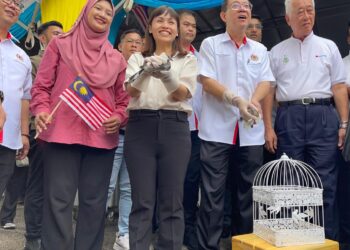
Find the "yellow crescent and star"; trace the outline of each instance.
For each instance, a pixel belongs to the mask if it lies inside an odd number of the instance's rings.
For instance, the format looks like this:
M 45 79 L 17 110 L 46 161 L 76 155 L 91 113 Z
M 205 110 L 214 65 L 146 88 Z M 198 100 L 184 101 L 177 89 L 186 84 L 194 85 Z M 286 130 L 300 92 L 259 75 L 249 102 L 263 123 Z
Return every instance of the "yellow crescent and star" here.
M 84 85 L 84 83 L 80 80 L 76 80 L 73 85 L 74 90 L 78 92 L 80 92 L 78 93 L 84 96 L 88 95 L 88 92 Z M 83 85 L 80 87 L 78 86 Z

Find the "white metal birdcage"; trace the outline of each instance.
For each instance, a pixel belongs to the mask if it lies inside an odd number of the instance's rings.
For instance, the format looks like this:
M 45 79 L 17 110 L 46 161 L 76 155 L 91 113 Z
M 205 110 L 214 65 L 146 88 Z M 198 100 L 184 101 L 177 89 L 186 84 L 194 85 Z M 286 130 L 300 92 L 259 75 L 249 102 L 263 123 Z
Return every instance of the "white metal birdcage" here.
M 316 171 L 306 163 L 288 158 L 284 153 L 280 159 L 265 164 L 256 174 L 253 184 L 253 216 L 254 234 L 255 234 L 278 247 L 296 245 L 324 243 L 325 239 L 324 226 L 323 191 L 322 183 Z

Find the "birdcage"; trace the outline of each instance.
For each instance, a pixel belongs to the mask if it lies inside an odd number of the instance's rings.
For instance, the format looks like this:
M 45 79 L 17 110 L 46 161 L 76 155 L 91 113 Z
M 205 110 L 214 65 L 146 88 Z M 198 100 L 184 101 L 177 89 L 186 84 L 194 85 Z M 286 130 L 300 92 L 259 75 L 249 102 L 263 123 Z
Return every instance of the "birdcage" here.
M 325 239 L 324 227 L 323 190 L 322 182 L 314 169 L 305 163 L 291 159 L 284 153 L 280 159 L 265 164 L 256 174 L 253 185 L 253 217 L 254 233 L 265 240 L 278 247 L 296 245 L 313 244 L 324 243 Z

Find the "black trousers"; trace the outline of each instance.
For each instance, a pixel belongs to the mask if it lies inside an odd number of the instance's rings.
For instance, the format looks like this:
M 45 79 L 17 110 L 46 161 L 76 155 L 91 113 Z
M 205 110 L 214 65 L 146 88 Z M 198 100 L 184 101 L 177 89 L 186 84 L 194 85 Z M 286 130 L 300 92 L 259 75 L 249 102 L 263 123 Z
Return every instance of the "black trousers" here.
M 25 191 L 28 171 L 28 167 L 15 167 L 14 173 L 12 175 L 8 183 L 5 194 L 5 198 L 2 207 L 1 206 L 0 217 L 1 225 L 3 225 L 7 223 L 13 223 L 16 215 L 17 202 L 21 195 L 23 195 Z
M 130 250 L 144 250 L 148 249 L 151 242 L 152 230 L 152 220 L 156 197 L 158 198 L 158 213 L 159 237 L 157 249 L 162 250 L 180 250 L 182 245 L 184 231 L 183 204 L 183 192 L 185 175 L 191 152 L 191 141 L 189 127 L 187 119 L 187 114 L 183 112 L 166 110 L 137 110 L 135 111 L 130 111 L 130 117 L 126 128 L 125 143 L 125 153 L 126 164 L 128 168 L 132 192 L 132 208 L 129 221 L 130 245 Z
M 257 146 L 241 147 L 222 143 L 202 141 L 201 148 L 201 158 L 202 162 L 201 177 L 201 199 L 198 222 L 197 232 L 199 249 L 214 250 L 219 250 L 219 243 L 223 228 L 224 208 L 224 200 L 227 179 L 229 168 L 231 168 L 232 174 L 235 178 L 231 184 L 233 194 L 238 198 L 232 200 L 232 207 L 237 207 L 239 211 L 235 218 L 232 218 L 232 222 L 240 229 L 239 233 L 247 233 L 252 232 L 252 183 L 256 173 L 263 161 L 263 146 Z M 232 153 L 235 156 L 231 166 L 229 166 L 229 160 Z
M 77 145 L 71 145 L 52 143 L 46 143 L 43 145 L 44 183 L 44 200 L 42 232 L 42 250 L 99 250 L 102 248 L 104 232 L 105 210 L 107 199 L 107 194 L 113 163 L 115 149 L 100 149 Z M 73 238 L 72 219 L 73 206 L 77 190 L 79 191 L 79 208 L 75 234 L 75 239 Z
M 0 197 L 2 196 L 6 189 L 6 187 L 15 169 L 16 151 L 0 145 Z
M 326 237 L 334 240 L 338 240 L 338 229 L 339 225 L 337 204 L 336 199 L 337 190 L 338 168 L 336 164 L 338 151 L 337 145 L 338 141 L 338 127 L 339 123 L 337 114 L 333 105 L 292 105 L 288 106 L 278 107 L 276 119 L 275 128 L 278 139 L 277 157 L 280 157 L 282 153 L 286 153 L 290 157 L 294 159 L 303 161 L 313 167 L 320 177 L 324 188 L 323 196 L 324 206 L 324 222 Z
M 43 201 L 44 197 L 43 184 L 43 174 L 44 170 L 43 163 L 43 154 L 42 145 L 45 142 L 38 140 L 31 139 L 31 146 L 28 157 L 29 159 L 29 169 L 25 199 L 24 214 L 25 223 L 26 227 L 26 237 L 28 240 L 39 239 L 41 238 L 42 216 L 43 212 Z
M 192 245 L 197 241 L 196 230 L 196 224 L 197 218 L 199 189 L 200 171 L 201 167 L 200 154 L 200 139 L 198 136 L 198 131 L 191 131 L 191 155 L 186 174 L 184 186 L 184 196 L 183 201 L 185 224 L 184 243 L 190 247 L 194 247 Z

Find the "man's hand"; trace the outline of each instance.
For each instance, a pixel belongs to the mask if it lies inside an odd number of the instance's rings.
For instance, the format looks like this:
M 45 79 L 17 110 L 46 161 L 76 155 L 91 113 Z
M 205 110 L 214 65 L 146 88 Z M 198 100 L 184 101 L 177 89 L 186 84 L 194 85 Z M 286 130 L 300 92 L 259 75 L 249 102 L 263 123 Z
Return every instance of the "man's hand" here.
M 22 134 L 22 141 L 23 147 L 18 151 L 18 155 L 16 157 L 17 160 L 23 160 L 27 155 L 29 151 L 30 145 L 29 138 L 27 136 L 23 136 Z
M 277 147 L 277 137 L 275 132 L 273 128 L 265 128 L 265 147 L 268 151 L 272 153 L 276 153 Z
M 241 115 L 242 119 L 250 125 L 254 125 L 259 119 L 259 112 L 258 112 L 256 107 L 251 103 L 250 103 L 239 96 L 236 95 L 232 92 L 228 90 L 225 90 L 223 96 L 223 102 L 238 107 Z
M 2 130 L 4 126 L 4 124 L 6 120 L 6 114 L 2 106 L 2 104 L 0 104 L 0 130 Z
M 254 99 L 252 99 L 251 102 L 252 106 L 253 104 L 255 108 L 258 112 L 261 119 L 262 117 L 262 108 L 260 102 Z
M 42 113 L 37 114 L 35 118 L 35 123 L 36 133 L 39 134 L 44 130 L 48 129 L 47 128 L 47 125 L 51 123 L 51 119 L 49 119 L 49 114 L 45 112 L 40 112 Z
M 112 134 L 116 133 L 119 129 L 121 124 L 121 121 L 115 116 L 113 116 L 107 119 L 107 120 L 103 122 L 103 127 L 104 127 L 107 134 Z
M 338 146 L 340 150 L 343 150 L 344 146 L 345 139 L 346 133 L 346 129 L 344 128 L 340 128 L 338 131 Z

